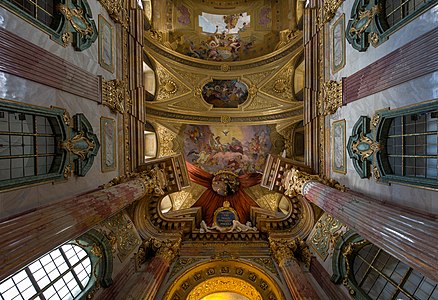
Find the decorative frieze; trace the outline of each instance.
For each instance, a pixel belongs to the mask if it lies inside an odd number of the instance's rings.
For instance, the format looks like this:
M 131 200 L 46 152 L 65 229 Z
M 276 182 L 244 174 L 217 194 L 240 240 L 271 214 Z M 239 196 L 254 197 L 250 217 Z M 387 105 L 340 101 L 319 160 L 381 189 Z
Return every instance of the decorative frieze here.
M 342 81 L 333 81 L 331 80 L 324 83 L 323 86 L 324 95 L 323 100 L 324 105 L 323 109 L 323 113 L 326 117 L 326 115 L 334 114 L 337 110 L 338 108 L 342 107 Z

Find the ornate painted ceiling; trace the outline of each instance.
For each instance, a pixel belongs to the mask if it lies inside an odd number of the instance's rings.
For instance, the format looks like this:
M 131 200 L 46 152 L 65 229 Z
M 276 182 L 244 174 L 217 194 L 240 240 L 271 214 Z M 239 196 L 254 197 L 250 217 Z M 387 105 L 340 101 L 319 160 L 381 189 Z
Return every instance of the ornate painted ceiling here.
M 304 65 L 303 61 L 302 10 L 303 2 L 294 0 L 216 1 L 197 0 L 163 1 L 151 1 L 151 30 L 145 32 L 144 49 L 145 63 L 148 74 L 147 78 L 151 79 L 150 68 L 154 71 L 156 89 L 149 92 L 146 103 L 146 119 L 154 127 L 158 137 L 158 157 L 183 152 L 187 161 L 212 174 L 222 170 L 232 171 L 238 175 L 263 171 L 264 162 L 268 153 L 277 154 L 291 151 L 292 138 L 295 125 L 303 119 Z M 278 211 L 281 197 L 264 190 L 257 185 L 247 189 L 247 193 L 263 208 Z M 189 208 L 200 196 L 206 188 L 193 183 L 190 189 L 171 196 L 174 209 Z

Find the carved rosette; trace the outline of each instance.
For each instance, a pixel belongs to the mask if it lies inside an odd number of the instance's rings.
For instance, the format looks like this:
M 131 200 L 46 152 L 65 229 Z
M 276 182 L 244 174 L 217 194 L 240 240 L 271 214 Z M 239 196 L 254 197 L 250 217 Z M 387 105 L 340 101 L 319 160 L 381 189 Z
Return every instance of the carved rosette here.
M 102 80 L 102 104 L 107 105 L 114 114 L 118 112 L 123 114 L 125 111 L 125 99 L 129 99 L 129 95 L 126 82 L 117 79 L 113 80 Z
M 337 110 L 338 108 L 342 107 L 342 81 L 334 81 L 330 80 L 332 81 L 328 81 L 323 84 L 324 96 L 323 100 L 324 104 L 323 110 L 323 114 L 326 115 L 334 114 Z

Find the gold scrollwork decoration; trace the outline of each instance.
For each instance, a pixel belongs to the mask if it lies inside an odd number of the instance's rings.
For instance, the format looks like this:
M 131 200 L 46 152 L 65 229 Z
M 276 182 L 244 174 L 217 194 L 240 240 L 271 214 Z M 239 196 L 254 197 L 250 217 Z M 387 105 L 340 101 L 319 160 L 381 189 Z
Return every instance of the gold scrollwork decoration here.
M 83 131 L 82 131 L 78 133 L 72 138 L 67 140 L 60 143 L 60 147 L 77 156 L 82 160 L 86 159 L 88 153 L 92 151 L 95 147 L 96 146 L 94 142 L 87 137 Z
M 128 28 L 129 22 L 128 12 L 127 11 L 123 4 L 123 0 L 98 0 L 108 13 L 113 21 L 120 24 L 125 28 Z
M 75 31 L 79 33 L 82 37 L 93 34 L 93 28 L 92 26 L 83 15 L 83 11 L 82 9 L 77 7 L 73 9 L 70 8 L 62 4 L 57 5 L 59 11 L 63 14 L 73 27 Z
M 380 150 L 380 144 L 374 141 L 368 137 L 362 132 L 361 132 L 358 140 L 353 142 L 352 144 L 352 148 L 353 152 L 358 154 L 361 161 L 365 160 L 379 150 Z
M 124 104 L 126 99 L 129 98 L 129 94 L 126 82 L 120 80 L 114 79 L 116 80 L 102 80 L 102 104 L 108 106 L 112 112 L 116 113 L 118 112 L 123 114 L 125 111 L 125 106 Z
M 344 1 L 345 0 L 325 0 L 323 6 L 320 10 L 320 14 L 321 16 L 318 23 L 319 27 L 323 26 L 324 24 L 328 22 L 335 16 L 336 12 L 340 6 L 341 6 Z
M 323 109 L 323 113 L 326 117 L 326 115 L 334 114 L 337 110 L 338 108 L 342 107 L 342 81 L 337 82 L 337 81 L 330 80 L 330 81 L 325 82 L 323 85 L 324 94 L 323 101 L 324 105 Z

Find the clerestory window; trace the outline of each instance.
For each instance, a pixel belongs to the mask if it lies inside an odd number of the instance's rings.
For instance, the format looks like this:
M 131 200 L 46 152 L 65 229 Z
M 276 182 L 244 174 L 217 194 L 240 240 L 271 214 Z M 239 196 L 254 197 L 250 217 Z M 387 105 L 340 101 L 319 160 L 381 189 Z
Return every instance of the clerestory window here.
M 392 299 L 438 299 L 438 290 L 437 283 L 427 278 L 420 273 L 372 244 L 367 244 L 360 249 L 354 258 L 354 268 L 353 266 L 354 278 L 358 286 L 369 299 L 383 299 L 387 300 Z
M 63 152 L 59 147 L 59 143 L 62 139 L 60 124 L 56 116 L 46 116 L 37 112 L 25 111 L 0 107 L 0 188 L 6 188 L 39 181 L 49 180 L 59 176 L 62 172 L 63 156 Z
M 88 288 L 92 274 L 92 263 L 89 254 L 81 247 L 72 243 L 68 243 L 54 250 L 35 261 L 20 271 L 0 283 L 0 299 L 5 300 L 11 300 L 20 299 L 29 300 L 33 299 L 46 300 L 74 299 Z

